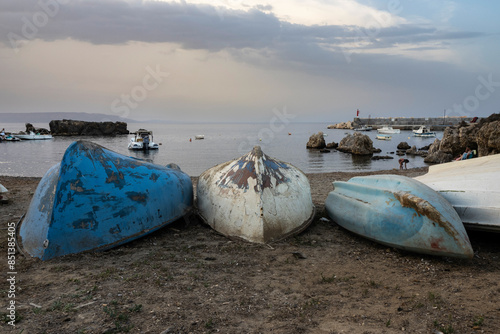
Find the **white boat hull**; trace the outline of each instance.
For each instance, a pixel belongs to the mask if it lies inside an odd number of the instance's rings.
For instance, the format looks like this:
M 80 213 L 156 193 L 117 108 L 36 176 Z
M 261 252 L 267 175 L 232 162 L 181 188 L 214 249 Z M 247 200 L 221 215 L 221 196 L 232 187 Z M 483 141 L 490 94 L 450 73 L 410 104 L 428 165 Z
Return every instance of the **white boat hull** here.
M 197 205 L 199 214 L 203 220 L 215 230 L 227 236 L 234 237 L 257 243 L 266 243 L 282 239 L 293 234 L 298 233 L 307 227 L 313 219 L 315 211 L 312 201 L 309 181 L 303 173 L 292 165 L 273 159 L 263 153 L 257 145 L 251 152 L 235 160 L 218 165 L 206 171 L 200 175 L 197 186 Z
M 24 135 L 20 134 L 16 134 L 15 137 L 16 137 L 23 140 L 45 140 L 54 138 L 51 136 L 53 135 L 40 135 L 32 133 L 30 134 Z
M 378 129 L 377 128 L 377 132 L 381 134 L 398 134 L 400 133 L 400 129 L 394 129 L 391 127 L 383 127 Z
M 429 167 L 429 171 L 427 174 L 414 178 L 427 185 L 438 192 L 450 202 L 459 215 L 467 229 L 471 229 L 500 232 L 500 154 L 495 155 L 446 163 Z

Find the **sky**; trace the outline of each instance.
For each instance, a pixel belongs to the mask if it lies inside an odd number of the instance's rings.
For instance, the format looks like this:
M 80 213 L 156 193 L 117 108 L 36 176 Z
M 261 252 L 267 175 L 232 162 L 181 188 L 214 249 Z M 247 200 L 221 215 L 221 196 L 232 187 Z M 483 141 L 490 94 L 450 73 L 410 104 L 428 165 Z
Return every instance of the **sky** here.
M 271 122 L 277 118 L 294 122 L 336 122 L 352 120 L 359 108 L 361 117 L 404 117 L 485 116 L 500 112 L 500 28 L 500 1 L 364 0 L 274 0 L 150 1 L 122 0 L 1 0 L 0 5 L 0 113 L 24 112 L 82 112 L 106 114 L 141 120 L 216 122 Z

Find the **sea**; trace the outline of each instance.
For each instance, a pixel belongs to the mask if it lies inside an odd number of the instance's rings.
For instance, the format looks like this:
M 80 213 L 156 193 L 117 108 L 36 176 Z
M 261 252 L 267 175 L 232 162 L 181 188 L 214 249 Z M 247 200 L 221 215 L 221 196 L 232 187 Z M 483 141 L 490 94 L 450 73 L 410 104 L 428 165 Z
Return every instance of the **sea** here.
M 407 142 L 410 146 L 423 147 L 432 143 L 436 138 L 414 137 L 411 131 L 403 131 L 399 134 L 393 134 L 390 141 L 376 139 L 377 131 L 362 132 L 371 138 L 376 148 L 380 148 L 382 152 L 374 155 L 390 156 L 395 159 L 379 160 L 372 160 L 370 156 L 356 156 L 334 150 L 327 153 L 305 148 L 310 136 L 320 131 L 324 132 L 326 143 L 339 142 L 348 134 L 352 134 L 354 130 L 328 129 L 326 123 L 222 123 L 218 124 L 208 123 L 171 124 L 157 123 L 128 123 L 128 130 L 132 132 L 141 128 L 153 131 L 153 141 L 161 145 L 158 150 L 143 152 L 129 151 L 127 145 L 133 135 L 105 136 L 57 136 L 49 140 L 24 140 L 17 142 L 0 142 L 0 176 L 42 177 L 50 167 L 60 162 L 68 146 L 73 142 L 79 140 L 91 141 L 113 151 L 161 165 L 172 163 L 179 165 L 184 172 L 191 176 L 198 176 L 204 171 L 216 165 L 239 157 L 251 151 L 254 146 L 259 145 L 267 156 L 290 163 L 306 173 L 375 171 L 399 168 L 398 157 L 395 153 L 400 142 Z M 409 168 L 428 166 L 420 156 L 407 156 Z M 5 123 L 0 126 L 13 133 L 26 130 L 24 123 Z M 48 124 L 36 123 L 35 127 L 49 128 Z M 204 139 L 195 139 L 195 135 L 204 135 Z M 437 138 L 442 138 L 442 132 L 437 132 Z

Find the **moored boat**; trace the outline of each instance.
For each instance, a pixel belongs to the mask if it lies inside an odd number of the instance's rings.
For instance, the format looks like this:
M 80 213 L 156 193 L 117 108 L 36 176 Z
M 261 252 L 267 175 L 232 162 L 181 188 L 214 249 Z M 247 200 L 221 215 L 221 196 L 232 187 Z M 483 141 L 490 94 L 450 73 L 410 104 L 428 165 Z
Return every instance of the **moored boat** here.
M 377 134 L 376 137 L 378 140 L 391 140 L 392 138 L 392 136 L 385 134 Z
M 452 162 L 430 166 L 427 174 L 415 178 L 441 194 L 456 210 L 466 228 L 467 229 L 500 232 L 500 154 Z
M 38 185 L 27 212 L 19 227 L 18 240 L 22 250 L 32 256 L 45 260 L 69 254 L 106 249 L 125 243 L 145 235 L 173 222 L 188 213 L 192 206 L 193 194 L 191 178 L 177 168 L 170 168 L 157 165 L 116 153 L 91 142 L 79 141 L 71 144 L 67 149 L 61 161 L 49 169 Z
M 467 234 L 459 217 L 453 208 L 441 195 L 422 183 L 407 177 L 396 175 L 377 175 L 375 176 L 355 177 L 346 182 L 333 182 L 334 190 L 328 195 L 325 206 L 329 216 L 341 226 L 355 233 L 379 243 L 396 248 L 419 253 L 464 258 L 472 258 L 473 252 Z
M 393 127 L 389 126 L 382 126 L 381 128 L 377 129 L 377 132 L 381 134 L 398 134 L 400 133 L 400 129 L 394 129 Z
M 151 150 L 155 150 L 159 148 L 159 145 L 153 141 L 153 132 L 144 129 L 140 129 L 133 133 L 134 137 L 130 139 L 128 146 L 128 150 L 141 150 L 146 151 Z
M 205 138 L 205 136 L 203 135 L 197 135 L 196 134 L 195 139 L 200 140 Z
M 372 126 L 363 125 L 359 127 L 354 129 L 354 131 L 371 131 L 373 129 Z
M 14 136 L 17 138 L 25 140 L 45 140 L 54 138 L 49 134 L 37 134 L 31 131 L 30 132 L 29 134 L 15 134 Z
M 417 129 L 412 131 L 414 136 L 419 137 L 435 137 L 437 133 L 430 131 L 431 130 L 427 127 L 425 126 L 421 126 Z
M 305 174 L 290 164 L 272 158 L 263 153 L 260 147 L 256 146 L 253 150 L 237 159 L 221 164 L 209 169 L 200 175 L 197 186 L 197 206 L 199 214 L 203 220 L 215 230 L 227 236 L 244 239 L 251 242 L 264 243 L 275 241 L 300 232 L 308 226 L 313 219 L 315 211 L 311 195 L 309 182 Z

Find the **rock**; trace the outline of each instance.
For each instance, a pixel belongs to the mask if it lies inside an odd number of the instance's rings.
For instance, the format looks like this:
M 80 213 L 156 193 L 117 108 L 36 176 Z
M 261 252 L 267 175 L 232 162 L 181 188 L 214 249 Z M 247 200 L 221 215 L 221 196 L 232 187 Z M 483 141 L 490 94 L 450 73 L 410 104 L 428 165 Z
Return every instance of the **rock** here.
M 49 124 L 51 131 L 53 135 L 70 136 L 112 136 L 116 135 L 129 134 L 127 127 L 127 123 L 123 122 L 90 122 L 64 119 L 62 120 L 52 120 Z
M 414 146 L 413 146 L 409 149 L 406 150 L 406 154 L 411 155 L 416 155 L 417 151 L 415 144 Z
M 323 153 L 330 153 L 331 151 L 327 149 L 320 149 L 320 152 Z
M 435 163 L 437 164 L 449 162 L 453 160 L 453 155 L 446 153 L 442 151 L 438 151 L 438 152 L 431 154 L 427 155 L 424 160 L 425 163 Z
M 477 140 L 478 152 L 479 156 L 485 156 L 500 153 L 500 121 L 496 121 L 483 125 L 477 134 Z M 473 149 L 470 145 L 471 149 Z
M 323 132 L 319 132 L 316 134 L 311 135 L 308 142 L 306 146 L 306 148 L 318 149 L 322 149 L 326 147 L 326 145 Z
M 492 114 L 487 118 L 483 119 L 478 123 L 467 123 L 463 122 L 456 126 L 445 128 L 441 142 L 437 139 L 430 146 L 428 151 L 427 161 L 437 163 L 451 161 L 452 159 L 448 160 L 447 155 L 454 157 L 461 156 L 467 147 L 477 151 L 478 156 L 485 156 L 500 153 L 500 114 Z
M 31 132 L 35 133 L 36 134 L 40 134 L 44 135 L 46 134 L 50 134 L 49 130 L 48 130 L 44 128 L 36 128 L 30 123 L 25 123 L 26 130 L 26 134 L 28 134 Z
M 339 144 L 334 142 L 330 142 L 332 143 L 328 143 L 326 146 L 326 148 L 331 149 L 335 149 L 337 148 Z
M 401 143 L 397 145 L 397 149 L 402 150 L 407 150 L 411 148 L 407 142 L 399 142 Z
M 374 148 L 372 140 L 366 135 L 362 134 L 358 132 L 353 133 L 355 134 L 349 134 L 341 140 L 339 144 L 337 149 L 342 152 L 349 153 L 356 155 L 370 155 L 377 151 L 381 151 Z
M 370 159 L 375 160 L 379 160 L 394 159 L 394 157 L 388 156 L 374 156 Z
M 351 121 L 347 121 L 349 122 L 343 122 L 332 125 L 328 125 L 327 128 L 330 129 L 353 129 L 353 126 Z

